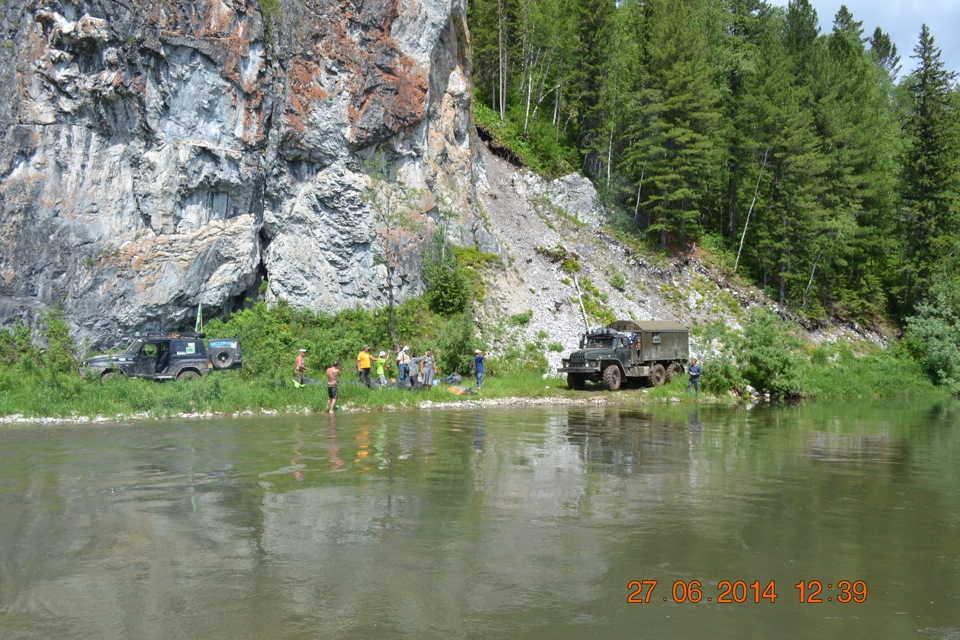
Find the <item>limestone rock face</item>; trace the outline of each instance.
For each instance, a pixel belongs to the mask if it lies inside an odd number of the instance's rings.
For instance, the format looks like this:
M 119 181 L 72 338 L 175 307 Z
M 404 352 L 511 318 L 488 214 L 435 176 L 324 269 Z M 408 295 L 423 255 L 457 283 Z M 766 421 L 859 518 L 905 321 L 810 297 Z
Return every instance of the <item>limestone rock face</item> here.
M 235 309 L 252 295 L 325 311 L 385 304 L 387 272 L 377 257 L 384 228 L 363 194 L 371 184 L 368 169 L 377 152 L 388 161 L 399 184 L 415 193 L 411 215 L 419 224 L 399 234 L 401 249 L 395 292 L 398 299 L 420 291 L 419 253 L 442 204 L 461 215 L 449 234 L 494 250 L 497 244 L 470 212 L 474 163 L 464 0 L 173 0 L 122 3 L 109 0 L 29 0 L 1 5 L 0 24 L 7 47 L 0 48 L 0 127 L 0 324 L 60 304 L 79 337 L 101 347 L 137 330 L 172 329 L 189 324 L 199 302 L 207 314 Z

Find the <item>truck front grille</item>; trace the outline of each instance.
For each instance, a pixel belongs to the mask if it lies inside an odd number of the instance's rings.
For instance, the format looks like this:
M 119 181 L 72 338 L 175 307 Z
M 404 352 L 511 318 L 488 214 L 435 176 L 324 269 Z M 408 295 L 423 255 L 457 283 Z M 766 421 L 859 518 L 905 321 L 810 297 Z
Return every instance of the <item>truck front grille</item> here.
M 586 366 L 586 360 L 584 354 L 572 353 L 569 362 L 569 367 L 582 367 Z

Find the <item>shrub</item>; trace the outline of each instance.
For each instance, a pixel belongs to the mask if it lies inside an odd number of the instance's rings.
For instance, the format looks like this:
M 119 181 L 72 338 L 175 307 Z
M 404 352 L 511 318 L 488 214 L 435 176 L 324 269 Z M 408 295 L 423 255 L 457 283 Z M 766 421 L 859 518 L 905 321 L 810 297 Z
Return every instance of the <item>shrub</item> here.
M 609 283 L 613 288 L 621 292 L 625 292 L 627 284 L 626 278 L 623 274 L 619 272 L 615 272 L 610 278 Z
M 934 280 L 928 299 L 916 307 L 915 315 L 906 319 L 906 327 L 904 335 L 904 345 L 935 383 L 946 387 L 954 394 L 960 393 L 960 284 L 947 276 Z
M 508 324 L 515 326 L 528 326 L 533 316 L 533 310 L 528 311 L 512 315 L 508 318 Z
M 421 265 L 422 271 L 427 287 L 424 297 L 433 312 L 448 316 L 461 312 L 468 307 L 470 299 L 470 289 L 467 277 L 451 245 L 447 243 L 440 233 L 434 234 L 433 241 L 424 254 Z
M 751 314 L 745 327 L 742 351 L 742 362 L 744 366 L 744 377 L 758 390 L 769 393 L 775 398 L 788 398 L 802 395 L 803 391 L 798 360 L 794 352 L 800 349 L 799 340 L 789 332 L 785 323 L 775 314 L 767 310 L 757 309 Z

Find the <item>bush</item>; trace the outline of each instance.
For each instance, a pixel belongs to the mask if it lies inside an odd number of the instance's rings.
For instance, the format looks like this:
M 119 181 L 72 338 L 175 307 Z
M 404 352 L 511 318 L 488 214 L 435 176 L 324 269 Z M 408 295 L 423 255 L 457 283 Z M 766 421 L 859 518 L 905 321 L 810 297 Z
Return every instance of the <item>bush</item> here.
M 906 319 L 906 327 L 904 335 L 904 344 L 908 351 L 919 361 L 926 372 L 935 383 L 946 387 L 954 394 L 960 393 L 960 284 L 951 278 L 942 276 L 934 282 L 927 300 L 917 306 L 915 315 Z
M 528 311 L 512 315 L 507 319 L 508 324 L 515 326 L 528 326 L 533 316 L 533 310 Z
M 745 327 L 742 351 L 742 361 L 745 379 L 756 388 L 776 398 L 788 398 L 802 396 L 803 390 L 798 359 L 794 352 L 800 349 L 800 342 L 788 329 L 786 324 L 775 314 L 769 311 L 759 309 L 752 312 Z
M 693 329 L 698 343 L 709 345 L 709 357 L 702 362 L 703 372 L 701 379 L 701 384 L 705 390 L 718 395 L 726 394 L 732 391 L 742 396 L 748 383 L 742 373 L 740 365 L 734 355 L 742 351 L 743 336 L 730 331 L 724 322 L 715 322 Z
M 444 240 L 441 234 L 437 233 L 424 255 L 421 264 L 422 272 L 428 288 L 424 295 L 430 308 L 436 313 L 448 316 L 461 312 L 468 307 L 471 295 L 467 277 L 452 246 Z

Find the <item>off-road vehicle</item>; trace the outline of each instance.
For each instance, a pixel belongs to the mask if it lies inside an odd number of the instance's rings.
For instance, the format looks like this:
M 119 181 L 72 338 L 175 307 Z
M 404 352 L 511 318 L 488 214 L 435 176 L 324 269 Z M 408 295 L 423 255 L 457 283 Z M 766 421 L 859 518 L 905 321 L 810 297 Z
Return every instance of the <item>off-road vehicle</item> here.
M 579 349 L 561 360 L 563 365 L 558 371 L 566 374 L 569 388 L 581 390 L 587 381 L 602 382 L 609 390 L 618 390 L 625 381 L 638 380 L 657 386 L 683 372 L 689 355 L 689 329 L 680 323 L 651 321 L 638 323 L 620 319 L 603 328 L 593 329 L 582 335 Z
M 80 364 L 81 375 L 92 375 L 106 378 L 115 375 L 123 375 L 154 380 L 187 380 L 205 375 L 212 370 L 242 368 L 242 358 L 239 341 L 234 339 L 210 339 L 209 359 L 204 334 L 190 333 L 170 333 L 136 336 L 123 352 L 90 357 Z

